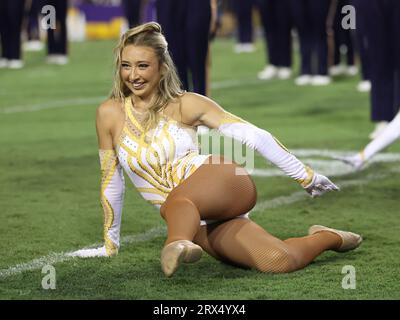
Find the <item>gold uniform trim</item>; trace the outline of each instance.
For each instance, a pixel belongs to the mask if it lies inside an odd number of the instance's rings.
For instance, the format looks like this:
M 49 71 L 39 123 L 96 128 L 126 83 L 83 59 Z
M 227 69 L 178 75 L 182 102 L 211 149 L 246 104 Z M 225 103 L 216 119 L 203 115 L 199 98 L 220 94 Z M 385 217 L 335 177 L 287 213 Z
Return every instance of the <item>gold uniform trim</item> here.
M 139 176 L 150 184 L 156 188 L 160 189 L 161 191 L 168 192 L 170 191 L 169 188 L 159 184 L 156 180 L 152 179 L 152 177 L 147 175 L 144 171 L 142 174 L 142 172 L 136 169 L 132 162 L 132 158 L 138 159 L 136 158 L 138 158 L 137 154 L 133 152 L 130 148 L 123 143 L 122 142 L 121 147 L 124 151 L 128 153 L 128 165 L 131 170 L 137 175 Z
M 303 179 L 295 179 L 301 186 L 305 188 L 310 185 L 310 184 L 312 181 L 314 176 L 314 172 L 310 167 L 306 166 L 304 168 L 307 174 L 307 178 Z
M 247 123 L 246 121 L 237 116 L 230 113 L 226 111 L 225 111 L 223 116 L 221 120 L 220 121 L 220 125 L 230 123 Z
M 155 188 L 141 187 L 137 187 L 137 190 L 141 193 L 147 193 L 156 194 L 162 196 L 164 198 L 166 198 L 168 195 L 168 193 L 160 191 L 160 190 Z
M 151 185 L 156 188 L 164 192 L 165 192 L 169 193 L 171 191 L 170 188 L 166 187 L 163 185 L 161 185 L 156 181 L 151 178 L 151 176 L 145 175 L 147 174 L 141 172 L 136 169 L 132 162 L 132 158 L 128 158 L 128 165 L 132 171 L 146 181 Z
M 275 141 L 280 147 L 286 151 L 286 152 L 291 153 L 277 138 L 273 136 L 272 136 Z
M 146 200 L 148 201 L 152 204 L 157 205 L 161 205 L 165 202 L 164 201 L 160 200 Z
M 132 113 L 132 112 L 131 108 L 130 108 L 132 104 L 130 98 L 127 98 L 126 101 L 125 105 L 125 109 L 127 112 L 128 117 L 131 122 L 142 132 L 142 134 L 144 133 L 144 129 L 142 126 L 136 119 Z
M 118 163 L 119 164 L 117 156 L 114 150 L 99 150 L 100 163 L 101 171 L 101 185 L 100 198 L 101 204 L 103 208 L 104 214 L 104 234 L 105 246 L 107 254 L 110 255 L 116 254 L 118 250 L 117 246 L 116 246 L 108 236 L 108 231 L 111 227 L 114 221 L 114 211 L 112 207 L 105 194 L 106 189 L 111 181 L 114 174 L 116 171 Z

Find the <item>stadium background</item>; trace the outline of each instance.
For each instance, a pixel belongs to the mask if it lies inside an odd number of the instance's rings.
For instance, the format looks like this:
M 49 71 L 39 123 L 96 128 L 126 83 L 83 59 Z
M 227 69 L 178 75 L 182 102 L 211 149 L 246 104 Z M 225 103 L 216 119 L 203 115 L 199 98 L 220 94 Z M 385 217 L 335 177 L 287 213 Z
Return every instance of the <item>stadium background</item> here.
M 288 178 L 280 175 L 273 167 L 257 156 L 254 178 L 258 188 L 258 204 L 252 215 L 253 219 L 272 233 L 281 238 L 304 235 L 309 226 L 316 223 L 354 231 L 362 234 L 365 240 L 362 246 L 354 252 L 343 254 L 325 253 L 304 270 L 284 275 L 268 275 L 223 265 L 206 255 L 198 264 L 182 267 L 172 279 L 166 279 L 160 270 L 159 255 L 165 233 L 163 221 L 153 207 L 143 201 L 128 183 L 122 225 L 122 247 L 118 256 L 112 259 L 71 259 L 65 253 L 102 243 L 102 214 L 98 199 L 99 185 L 99 170 L 94 120 L 96 108 L 110 90 L 112 78 L 112 49 L 125 23 L 117 10 L 105 21 L 87 20 L 85 25 L 77 23 L 83 17 L 77 8 L 70 8 L 69 27 L 77 37 L 70 36 L 70 63 L 64 66 L 45 65 L 43 51 L 23 54 L 26 64 L 22 70 L 0 70 L 0 201 L 1 205 L 0 244 L 0 299 L 399 299 L 399 211 L 400 145 L 394 145 L 375 158 L 365 170 L 355 173 L 331 157 L 357 150 L 368 142 L 367 137 L 373 126 L 369 119 L 369 100 L 367 94 L 358 93 L 355 89 L 359 77 L 338 77 L 329 87 L 296 87 L 292 81 L 259 81 L 255 75 L 265 64 L 263 39 L 257 38 L 255 53 L 234 54 L 234 20 L 228 15 L 224 17 L 224 27 L 212 45 L 211 96 L 226 109 L 273 133 L 302 160 L 328 176 L 342 188 L 341 192 L 326 195 L 320 199 L 310 199 Z M 48 264 L 55 266 L 57 285 L 56 290 L 44 290 L 40 284 L 43 278 L 42 267 Z M 342 289 L 343 267 L 353 265 L 356 271 L 356 289 Z M 294 52 L 295 66 L 297 70 L 297 52 Z

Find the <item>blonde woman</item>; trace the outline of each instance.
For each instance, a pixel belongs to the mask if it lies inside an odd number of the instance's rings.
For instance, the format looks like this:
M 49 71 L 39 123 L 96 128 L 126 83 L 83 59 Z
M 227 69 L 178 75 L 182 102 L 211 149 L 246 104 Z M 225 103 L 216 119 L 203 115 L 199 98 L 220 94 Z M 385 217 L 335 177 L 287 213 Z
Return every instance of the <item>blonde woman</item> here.
M 102 177 L 101 186 L 101 201 L 104 211 L 104 247 L 86 252 L 86 256 L 112 256 L 118 253 L 124 190 L 123 170 L 143 197 L 158 208 L 167 225 L 167 238 L 161 253 L 161 267 L 166 276 L 172 276 L 181 263 L 193 263 L 200 259 L 203 251 L 220 260 L 246 268 L 254 268 L 263 272 L 281 273 L 294 271 L 304 267 L 325 250 L 346 251 L 356 248 L 362 241 L 359 235 L 316 225 L 311 227 L 307 236 L 283 241 L 273 236 L 248 218 L 247 214 L 256 203 L 256 188 L 251 178 L 244 169 L 220 156 L 199 155 L 196 137 L 196 127 L 202 125 L 218 130 L 225 135 L 239 140 L 256 150 L 295 180 L 312 196 L 319 196 L 325 192 L 338 189 L 330 180 L 304 165 L 267 132 L 223 110 L 217 103 L 203 96 L 182 91 L 165 39 L 158 24 L 151 22 L 129 30 L 122 37 L 115 51 L 115 82 L 111 97 L 98 108 L 96 121 Z

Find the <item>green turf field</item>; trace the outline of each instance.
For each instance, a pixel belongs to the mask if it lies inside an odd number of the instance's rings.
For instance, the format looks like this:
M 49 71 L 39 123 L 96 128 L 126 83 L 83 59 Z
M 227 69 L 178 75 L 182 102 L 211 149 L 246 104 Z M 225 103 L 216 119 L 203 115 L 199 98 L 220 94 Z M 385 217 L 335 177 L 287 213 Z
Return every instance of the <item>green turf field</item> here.
M 172 278 L 166 280 L 160 268 L 159 257 L 165 234 L 163 222 L 156 210 L 139 197 L 131 184 L 127 183 L 122 226 L 122 246 L 117 257 L 110 259 L 100 258 L 84 260 L 67 258 L 63 253 L 102 243 L 102 213 L 99 202 L 99 169 L 94 121 L 96 107 L 111 89 L 113 41 L 71 44 L 70 64 L 66 66 L 49 66 L 44 63 L 44 52 L 26 54 L 26 67 L 21 70 L 0 70 L 0 207 L 0 299 L 400 299 L 400 293 L 400 226 L 400 172 L 399 167 L 400 143 L 391 146 L 362 172 L 350 174 L 347 167 L 318 152 L 325 150 L 337 152 L 359 149 L 368 142 L 367 137 L 374 125 L 369 121 L 369 97 L 354 90 L 359 78 L 340 78 L 328 87 L 296 87 L 292 81 L 257 82 L 255 75 L 264 65 L 263 44 L 259 43 L 256 53 L 235 55 L 232 41 L 218 40 L 212 46 L 212 97 L 226 109 L 271 132 L 302 159 L 327 174 L 342 188 L 341 192 L 328 194 L 319 199 L 310 199 L 294 181 L 277 174 L 272 166 L 257 158 L 255 167 L 270 176 L 254 176 L 258 189 L 258 204 L 251 218 L 275 235 L 284 238 L 304 235 L 311 224 L 322 224 L 361 233 L 366 240 L 357 251 L 341 254 L 330 252 L 324 254 L 304 270 L 284 275 L 273 275 L 235 268 L 221 263 L 206 255 L 196 265 L 183 265 Z M 56 271 L 56 290 L 42 289 L 42 265 L 52 264 Z M 356 289 L 342 289 L 342 268 L 349 265 L 354 266 L 356 274 Z

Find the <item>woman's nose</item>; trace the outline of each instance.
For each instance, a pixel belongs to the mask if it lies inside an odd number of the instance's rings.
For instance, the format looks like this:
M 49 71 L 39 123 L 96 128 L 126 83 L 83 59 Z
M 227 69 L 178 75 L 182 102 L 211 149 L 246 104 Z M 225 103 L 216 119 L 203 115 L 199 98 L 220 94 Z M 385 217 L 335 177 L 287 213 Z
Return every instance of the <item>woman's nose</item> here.
M 137 76 L 136 68 L 134 67 L 133 66 L 129 75 L 129 80 L 131 81 L 135 80 L 135 79 Z

